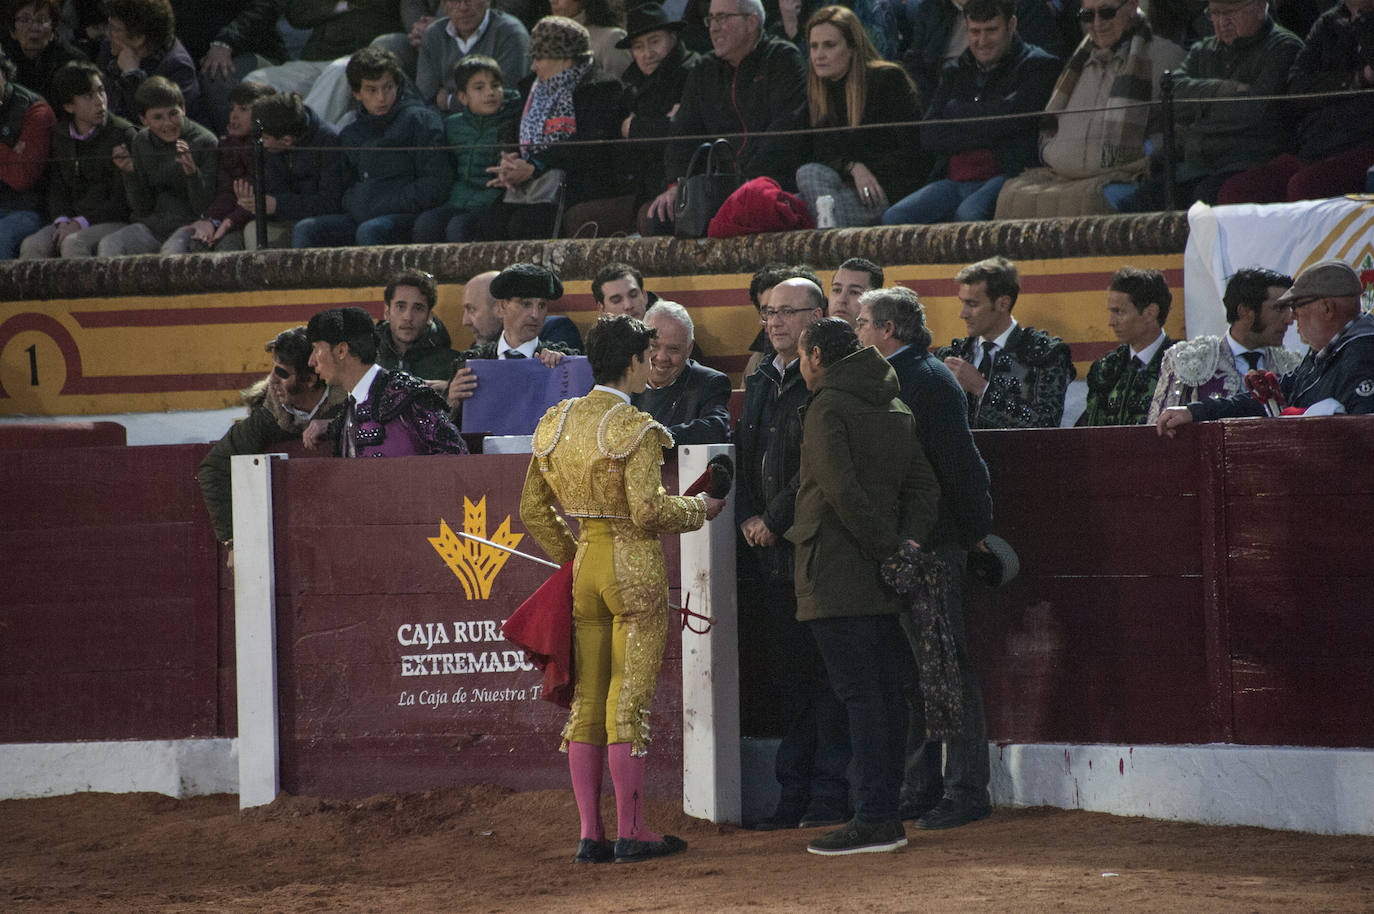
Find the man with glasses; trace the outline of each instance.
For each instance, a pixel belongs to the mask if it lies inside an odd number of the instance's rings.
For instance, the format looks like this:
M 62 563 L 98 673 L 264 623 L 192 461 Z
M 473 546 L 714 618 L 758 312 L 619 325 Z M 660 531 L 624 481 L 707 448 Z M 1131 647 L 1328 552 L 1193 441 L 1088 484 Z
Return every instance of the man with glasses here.
M 1303 46 L 1302 39 L 1272 21 L 1265 0 L 1210 0 L 1207 10 L 1215 34 L 1193 44 L 1175 76 L 1174 91 L 1179 119 L 1186 122 L 1181 159 L 1176 166 L 1176 203 L 1185 209 L 1194 199 L 1215 205 L 1221 185 L 1234 174 L 1269 161 L 1291 145 L 1291 122 L 1276 102 L 1244 102 L 1246 98 L 1285 94 L 1290 70 Z M 1145 183 L 1128 208 L 1139 212 L 1163 208 L 1165 175 L 1159 174 Z
M 793 545 L 782 537 L 793 524 L 801 455 L 802 426 L 799 411 L 808 397 L 798 358 L 802 330 L 823 316 L 826 298 L 820 286 L 808 278 L 792 277 L 775 284 L 760 314 L 774 354 L 746 379 L 744 404 L 738 434 L 736 517 L 741 535 L 739 554 L 741 628 L 761 638 L 766 672 L 761 682 L 772 684 L 782 734 L 774 770 L 782 791 L 774 814 L 755 825 L 763 830 L 841 824 L 847 820 L 849 787 L 846 774 L 850 754 L 844 710 L 831 690 L 816 645 L 808 629 L 796 620 Z
M 999 193 L 995 215 L 998 220 L 1105 214 L 1115 213 L 1118 202 L 1137 191 L 1137 182 L 1147 174 L 1149 148 L 1158 148 L 1163 126 L 1160 106 L 1149 103 L 1158 99 L 1162 74 L 1176 69 L 1186 54 L 1183 48 L 1153 32 L 1133 0 L 1083 0 L 1076 16 L 1086 37 L 1068 60 L 1048 104 L 1040 132 L 1040 154 L 1044 167 L 1031 168 L 1006 183 Z
M 1295 61 L 1289 77 L 1288 90 L 1293 95 L 1320 94 L 1315 98 L 1293 101 L 1286 112 L 1296 123 L 1296 146 L 1267 163 L 1231 177 L 1219 192 L 1218 203 L 1266 203 L 1331 198 L 1365 189 L 1368 169 L 1374 165 L 1374 96 L 1367 91 L 1374 87 L 1374 0 L 1344 0 L 1329 7 L 1305 35 L 1305 44 Z
M 763 34 L 765 14 L 761 0 L 711 0 L 707 22 L 714 53 L 701 61 L 688 75 L 678 112 L 671 121 L 670 136 L 721 136 L 731 139 L 744 180 L 768 175 L 788 187 L 800 162 L 791 137 L 759 137 L 754 135 L 792 127 L 796 111 L 804 104 L 807 66 L 797 48 L 790 42 Z M 670 232 L 677 195 L 676 179 L 684 175 L 699 140 L 670 143 L 665 152 L 665 174 L 670 186 L 649 205 L 650 228 L 656 233 Z
M 1291 305 L 1300 337 L 1312 348 L 1297 368 L 1280 378 L 1280 392 L 1287 407 L 1297 412 L 1365 414 L 1374 413 L 1374 314 L 1361 312 L 1361 297 L 1365 291 L 1358 274 L 1342 261 L 1323 261 L 1307 268 L 1278 300 L 1279 305 Z M 1265 404 L 1247 392 L 1230 398 L 1208 400 L 1163 410 L 1156 424 L 1158 434 L 1175 437 L 1178 427 L 1192 422 L 1226 418 L 1266 416 Z

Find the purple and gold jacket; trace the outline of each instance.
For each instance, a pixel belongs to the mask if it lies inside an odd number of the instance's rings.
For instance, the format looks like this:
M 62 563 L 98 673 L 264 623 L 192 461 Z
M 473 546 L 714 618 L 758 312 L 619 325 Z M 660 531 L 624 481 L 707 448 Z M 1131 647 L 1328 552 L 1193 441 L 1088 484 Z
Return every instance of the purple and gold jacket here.
M 404 372 L 381 369 L 372 384 L 367 399 L 354 405 L 330 425 L 328 433 L 336 441 L 335 456 L 394 457 L 436 454 L 468 454 L 460 432 L 450 419 L 445 399 L 422 381 Z

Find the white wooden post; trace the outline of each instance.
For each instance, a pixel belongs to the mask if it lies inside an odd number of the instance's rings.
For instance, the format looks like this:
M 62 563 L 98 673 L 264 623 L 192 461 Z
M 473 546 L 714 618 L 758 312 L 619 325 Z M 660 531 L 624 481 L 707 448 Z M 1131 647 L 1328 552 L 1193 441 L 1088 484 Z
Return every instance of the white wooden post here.
M 276 650 L 274 551 L 271 467 L 273 459 L 285 459 L 285 454 L 235 456 L 231 459 L 234 544 L 234 567 L 240 809 L 271 803 L 279 791 L 279 747 Z
M 684 629 L 682 635 L 683 717 L 683 800 L 685 813 L 714 822 L 740 823 L 742 809 L 739 704 L 738 638 L 735 561 L 735 532 L 732 495 L 721 516 L 696 532 L 680 535 L 681 599 L 689 599 L 692 611 L 716 618 L 709 632 L 703 635 Z M 683 445 L 678 448 L 679 485 L 686 486 L 704 471 L 708 460 L 717 454 L 735 455 L 733 445 Z

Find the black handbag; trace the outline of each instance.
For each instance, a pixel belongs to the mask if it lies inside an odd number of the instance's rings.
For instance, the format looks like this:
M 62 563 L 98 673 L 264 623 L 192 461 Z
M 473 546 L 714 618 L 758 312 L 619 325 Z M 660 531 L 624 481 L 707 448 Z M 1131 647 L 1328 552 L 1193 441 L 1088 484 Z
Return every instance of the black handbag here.
M 703 143 L 695 150 L 684 176 L 677 179 L 677 196 L 675 204 L 675 236 L 685 238 L 705 237 L 711 219 L 725 201 L 741 184 L 739 167 L 732 145 L 723 138 L 710 143 Z M 698 173 L 699 164 L 704 165 L 704 170 Z

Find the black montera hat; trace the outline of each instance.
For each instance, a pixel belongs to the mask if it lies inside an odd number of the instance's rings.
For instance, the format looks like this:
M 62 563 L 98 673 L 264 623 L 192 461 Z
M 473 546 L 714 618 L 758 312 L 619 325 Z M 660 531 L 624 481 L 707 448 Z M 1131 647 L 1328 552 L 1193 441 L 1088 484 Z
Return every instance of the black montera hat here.
M 682 20 L 671 20 L 660 3 L 648 3 L 630 10 L 628 14 L 625 38 L 618 41 L 615 47 L 619 49 L 629 49 L 634 39 L 650 32 L 660 30 L 676 33 L 686 26 Z
M 983 541 L 988 551 L 971 550 L 968 555 L 968 570 L 971 575 L 991 587 L 1005 586 L 1019 574 L 1019 558 L 1013 547 L 1005 540 L 993 534 L 988 534 Z
M 491 282 L 490 293 L 493 299 L 528 298 L 540 298 L 548 300 L 556 300 L 563 295 L 563 286 L 556 274 L 544 267 L 530 263 L 517 263 L 504 268 Z
M 375 333 L 375 322 L 367 311 L 359 307 L 347 307 L 330 309 L 315 314 L 310 320 L 306 328 L 307 340 L 311 343 L 322 341 L 332 346 L 365 337 Z

